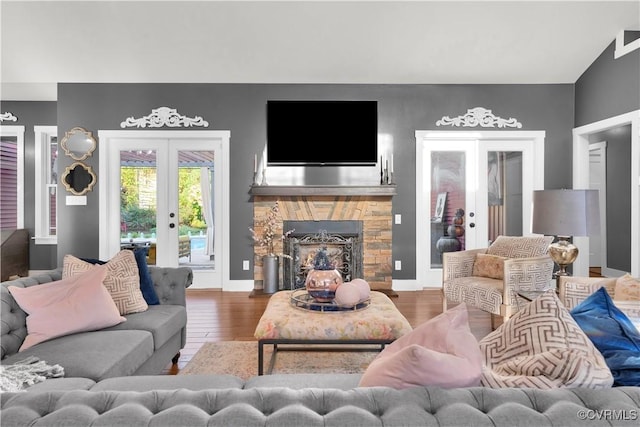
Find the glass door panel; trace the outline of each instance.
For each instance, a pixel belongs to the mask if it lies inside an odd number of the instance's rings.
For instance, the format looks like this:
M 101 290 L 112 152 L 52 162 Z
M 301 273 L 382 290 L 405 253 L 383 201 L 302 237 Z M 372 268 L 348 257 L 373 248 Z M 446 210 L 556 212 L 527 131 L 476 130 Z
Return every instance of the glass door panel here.
M 198 270 L 206 269 L 215 267 L 215 220 L 213 185 L 215 152 L 208 150 L 199 151 L 193 150 L 178 150 L 178 215 L 177 219 L 178 229 L 178 261 L 180 265 L 185 265 Z
M 431 151 L 431 192 L 430 196 L 431 204 L 434 208 L 431 220 L 431 268 L 442 268 L 442 256 L 443 252 L 465 250 L 465 242 L 464 215 L 466 208 L 466 153 L 462 151 Z
M 156 265 L 157 239 L 157 157 L 156 150 L 150 149 L 146 150 L 120 150 L 120 240 L 122 249 L 130 249 L 143 248 L 147 254 L 147 261 L 149 265 Z
M 487 156 L 487 238 L 487 244 L 491 243 L 500 235 L 520 236 L 524 235 L 523 222 L 523 183 L 522 152 L 488 151 Z

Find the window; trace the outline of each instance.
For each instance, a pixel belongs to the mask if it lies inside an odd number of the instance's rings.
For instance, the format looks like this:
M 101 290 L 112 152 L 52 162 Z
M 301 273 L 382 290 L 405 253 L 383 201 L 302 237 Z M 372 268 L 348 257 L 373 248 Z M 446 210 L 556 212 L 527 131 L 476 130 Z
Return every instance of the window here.
M 0 126 L 0 133 L 0 227 L 4 229 L 24 228 L 24 172 L 24 126 Z
M 57 225 L 56 214 L 58 170 L 57 172 L 58 155 L 57 128 L 53 126 L 34 126 L 35 138 L 35 244 L 57 244 Z

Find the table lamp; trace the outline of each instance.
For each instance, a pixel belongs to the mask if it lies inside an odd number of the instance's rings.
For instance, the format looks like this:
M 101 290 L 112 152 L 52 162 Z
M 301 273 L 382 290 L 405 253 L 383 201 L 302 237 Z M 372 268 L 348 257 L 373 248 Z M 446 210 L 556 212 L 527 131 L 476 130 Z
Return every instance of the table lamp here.
M 539 190 L 533 192 L 532 233 L 541 234 L 549 236 L 556 236 L 559 240 L 549 245 L 549 255 L 559 267 L 559 271 L 555 273 L 556 277 L 570 275 L 565 269 L 576 260 L 579 252 L 578 248 L 567 240 L 573 236 L 587 236 L 599 234 L 600 224 L 598 190 L 574 190 L 563 189 L 559 190 Z

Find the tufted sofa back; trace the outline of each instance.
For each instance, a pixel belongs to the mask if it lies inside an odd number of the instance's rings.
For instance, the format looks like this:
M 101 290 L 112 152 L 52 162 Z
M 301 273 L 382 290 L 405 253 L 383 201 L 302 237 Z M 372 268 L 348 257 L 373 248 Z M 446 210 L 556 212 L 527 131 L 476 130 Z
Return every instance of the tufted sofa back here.
M 478 387 L 455 389 L 442 389 L 434 387 L 419 387 L 399 390 L 383 387 L 359 388 L 348 390 L 309 388 L 296 390 L 282 387 L 249 389 L 159 390 L 142 392 L 110 391 L 95 392 L 86 390 L 27 393 L 5 393 L 1 395 L 3 426 L 50 425 L 122 425 L 123 421 L 128 425 L 203 426 L 335 426 L 361 425 L 450 426 L 492 425 L 497 426 L 531 425 L 540 426 L 586 425 L 595 419 L 600 423 L 610 421 L 615 425 L 624 423 L 619 418 L 613 419 L 613 413 L 633 423 L 637 420 L 640 401 L 640 387 L 622 387 L 611 389 L 494 389 Z

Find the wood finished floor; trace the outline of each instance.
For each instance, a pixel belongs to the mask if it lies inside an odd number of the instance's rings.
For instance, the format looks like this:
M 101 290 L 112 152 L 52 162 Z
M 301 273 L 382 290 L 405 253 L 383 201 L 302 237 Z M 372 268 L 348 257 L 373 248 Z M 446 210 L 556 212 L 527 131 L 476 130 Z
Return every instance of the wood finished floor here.
M 234 340 L 245 341 L 255 340 L 253 334 L 268 301 L 268 296 L 249 298 L 250 292 L 223 292 L 219 290 L 188 290 L 186 291 L 188 316 L 187 331 L 187 341 L 177 365 L 167 364 L 164 374 L 176 374 L 186 365 L 205 342 L 230 341 Z M 440 289 L 429 289 L 420 291 L 398 291 L 398 296 L 390 298 L 409 322 L 414 327 L 442 313 L 442 294 Z M 491 331 L 491 316 L 487 313 L 470 307 L 470 328 L 478 340 Z M 496 317 L 494 321 L 497 327 L 501 322 L 501 318 Z

